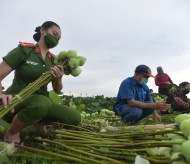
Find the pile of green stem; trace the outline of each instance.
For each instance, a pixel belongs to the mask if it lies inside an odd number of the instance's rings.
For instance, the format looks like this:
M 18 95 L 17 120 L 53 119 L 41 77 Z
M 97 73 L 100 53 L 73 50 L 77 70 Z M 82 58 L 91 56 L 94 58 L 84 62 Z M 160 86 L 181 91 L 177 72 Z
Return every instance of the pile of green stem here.
M 95 115 L 97 116 L 92 116 L 86 117 L 82 119 L 81 124 L 86 125 L 90 125 L 88 124 L 93 125 L 99 125 L 104 126 L 104 124 L 107 124 L 116 126 L 120 126 L 121 124 L 120 117 L 118 116 L 114 116 L 116 115 L 111 116 L 107 115 L 108 116 Z M 101 123 L 101 120 L 105 122 Z
M 16 95 L 14 96 L 11 104 L 10 105 L 9 104 L 5 110 L 1 104 L 0 108 L 0 118 L 1 118 L 6 114 L 11 111 L 14 107 L 24 100 L 33 93 L 41 87 L 45 85 L 51 81 L 52 79 L 51 71 L 49 71 L 47 72 L 42 75 L 36 80 L 30 84 L 20 92 Z
M 30 159 L 34 155 L 39 155 L 34 158 L 44 158 L 45 159 L 50 158 L 55 159 L 59 159 L 60 163 L 87 163 L 98 164 L 115 163 L 119 164 L 126 163 L 130 164 L 134 163 L 136 155 L 140 155 L 143 159 L 144 158 L 150 161 L 150 163 L 161 164 L 169 164 L 175 161 L 180 160 L 180 158 L 172 159 L 164 157 L 153 157 L 147 154 L 145 148 L 156 147 L 161 147 L 166 146 L 170 147 L 174 144 L 179 144 L 179 142 L 170 141 L 167 137 L 155 137 L 155 135 L 163 135 L 167 133 L 179 133 L 178 129 L 173 128 L 169 130 L 164 129 L 159 131 L 155 131 L 156 124 L 152 130 L 137 131 L 135 132 L 132 128 L 123 130 L 122 132 L 101 133 L 97 133 L 80 127 L 80 126 L 75 127 L 75 126 L 68 128 L 57 130 L 53 128 L 49 134 L 46 138 L 36 137 L 32 138 L 28 137 L 25 146 L 17 146 L 26 152 L 22 156 L 22 158 L 29 158 L 27 154 L 31 154 Z M 12 158 L 18 156 L 19 154 L 12 154 Z

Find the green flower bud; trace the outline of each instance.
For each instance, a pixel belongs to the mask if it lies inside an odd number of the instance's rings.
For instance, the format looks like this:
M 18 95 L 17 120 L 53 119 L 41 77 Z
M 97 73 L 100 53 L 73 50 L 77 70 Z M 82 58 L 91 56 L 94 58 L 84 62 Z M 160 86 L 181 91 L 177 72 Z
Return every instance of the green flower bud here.
M 54 61 L 54 65 L 59 65 L 58 56 L 55 56 Z
M 65 71 L 64 74 L 66 75 L 70 75 L 70 71 Z
M 71 70 L 71 75 L 75 77 L 79 75 L 82 71 L 79 66 Z
M 71 58 L 69 61 L 69 67 L 72 69 L 77 68 L 75 67 L 79 66 L 79 64 L 80 60 L 76 58 Z
M 78 56 L 76 57 L 80 60 L 79 65 L 79 66 L 83 66 L 86 61 L 87 58 L 86 58 L 82 56 Z
M 67 58 L 66 54 L 68 53 L 65 51 L 61 51 L 58 55 L 58 59 L 59 61 L 64 60 Z
M 81 109 L 84 110 L 85 110 L 85 104 L 80 104 Z
M 68 50 L 66 54 L 67 58 L 70 58 L 68 59 L 73 58 L 77 57 L 77 51 L 75 50 L 69 50 L 69 52 Z

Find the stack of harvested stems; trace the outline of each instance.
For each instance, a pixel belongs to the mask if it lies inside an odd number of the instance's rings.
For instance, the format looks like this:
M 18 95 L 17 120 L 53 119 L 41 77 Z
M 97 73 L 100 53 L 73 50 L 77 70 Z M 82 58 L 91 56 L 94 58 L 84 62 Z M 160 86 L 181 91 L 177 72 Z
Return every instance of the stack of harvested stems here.
M 47 72 L 42 75 L 36 80 L 32 83 L 30 84 L 20 92 L 16 95 L 13 98 L 13 100 L 11 104 L 10 104 L 5 110 L 1 104 L 0 108 L 0 118 L 1 118 L 11 110 L 17 105 L 24 100 L 33 93 L 37 90 L 51 81 L 52 79 L 51 71 L 49 71 Z
M 154 127 L 148 125 L 144 126 L 143 131 L 141 126 L 140 128 L 135 127 L 127 128 L 123 127 L 122 129 L 105 133 L 99 133 L 92 131 L 87 128 L 79 126 L 75 126 L 60 124 L 55 123 L 53 126 L 51 125 L 48 130 L 50 131 L 49 135 L 42 138 L 34 136 L 26 137 L 25 146 L 17 145 L 24 153 L 20 154 L 18 153 L 11 155 L 11 158 L 15 160 L 20 156 L 22 156 L 22 159 L 34 158 L 39 160 L 42 159 L 49 163 L 77 163 L 110 164 L 114 163 L 115 164 L 134 164 L 135 159 L 138 154 L 143 158 L 148 160 L 150 163 L 161 164 L 171 164 L 172 162 L 182 160 L 180 156 L 173 159 L 164 156 L 156 157 L 150 156 L 145 149 L 153 147 L 171 147 L 175 144 L 181 144 L 176 141 L 171 141 L 165 134 L 171 133 L 176 134 L 181 133 L 175 125 L 174 125 L 164 126 L 157 125 L 154 125 Z M 158 126 L 158 130 L 156 130 Z

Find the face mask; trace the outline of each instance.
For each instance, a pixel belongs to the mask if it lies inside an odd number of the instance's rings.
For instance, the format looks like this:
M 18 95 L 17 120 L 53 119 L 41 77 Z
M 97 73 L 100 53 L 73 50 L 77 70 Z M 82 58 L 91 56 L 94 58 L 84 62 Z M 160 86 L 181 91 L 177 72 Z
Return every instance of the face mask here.
M 141 78 L 143 79 L 139 82 L 140 84 L 141 85 L 146 85 L 148 82 L 148 78 Z
M 44 40 L 46 45 L 48 48 L 52 48 L 56 46 L 57 46 L 57 45 L 59 41 L 57 37 L 50 34 L 48 34 L 44 36 Z
M 183 89 L 183 92 L 185 95 L 189 93 L 189 90 L 185 89 L 184 91 Z

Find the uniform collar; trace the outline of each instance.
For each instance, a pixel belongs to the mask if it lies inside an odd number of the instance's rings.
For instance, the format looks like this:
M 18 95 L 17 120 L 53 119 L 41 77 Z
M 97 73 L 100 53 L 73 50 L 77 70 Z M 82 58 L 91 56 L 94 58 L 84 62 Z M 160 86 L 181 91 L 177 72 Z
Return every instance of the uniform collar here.
M 41 50 L 40 52 L 40 48 L 38 44 L 36 44 L 34 51 L 35 54 L 40 54 Z M 48 54 L 48 58 L 50 58 L 50 59 L 55 57 L 55 55 L 48 51 L 47 56 Z
M 40 49 L 39 45 L 36 45 L 35 49 L 34 50 L 35 55 L 36 54 L 40 54 Z

